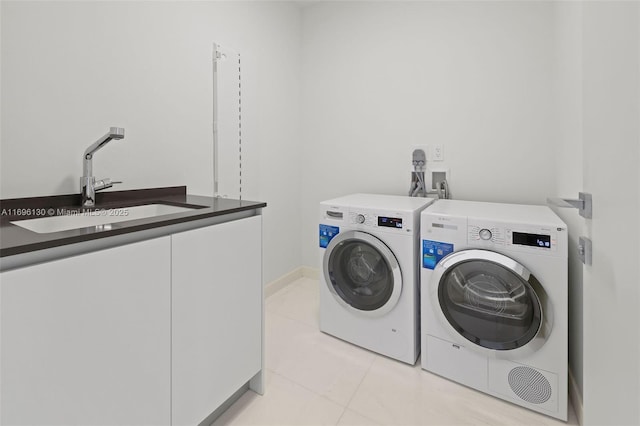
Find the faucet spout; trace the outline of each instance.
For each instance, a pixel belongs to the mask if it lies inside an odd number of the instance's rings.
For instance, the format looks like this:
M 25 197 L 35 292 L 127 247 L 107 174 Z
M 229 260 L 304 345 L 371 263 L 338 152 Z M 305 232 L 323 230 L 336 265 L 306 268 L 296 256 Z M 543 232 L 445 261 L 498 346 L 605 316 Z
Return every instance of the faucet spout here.
M 119 182 L 113 182 L 109 179 L 104 179 L 100 185 L 96 185 L 92 169 L 92 164 L 93 154 L 112 140 L 124 139 L 124 128 L 115 127 L 111 127 L 108 133 L 99 139 L 85 150 L 83 157 L 83 175 L 80 180 L 82 203 L 82 207 L 91 207 L 95 206 L 95 192 L 99 190 L 108 188 Z
M 86 149 L 83 156 L 83 176 L 92 176 L 92 162 L 93 154 L 97 151 L 103 147 L 112 140 L 118 140 L 124 138 L 124 128 L 114 127 L 110 127 L 109 132 L 95 142 Z

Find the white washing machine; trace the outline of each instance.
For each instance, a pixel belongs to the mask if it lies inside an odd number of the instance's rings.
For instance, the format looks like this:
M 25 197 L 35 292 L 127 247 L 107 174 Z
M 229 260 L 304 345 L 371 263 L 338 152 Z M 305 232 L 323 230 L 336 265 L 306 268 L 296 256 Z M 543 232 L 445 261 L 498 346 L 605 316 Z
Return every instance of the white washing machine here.
M 320 203 L 319 246 L 321 271 L 320 284 L 320 328 L 323 332 L 384 355 L 414 365 L 420 352 L 419 312 L 419 236 L 420 212 L 435 200 L 431 199 L 385 195 L 355 194 Z
M 568 295 L 567 226 L 546 206 L 515 205 L 445 200 L 440 200 L 421 214 L 422 263 L 421 285 L 422 368 L 465 385 L 511 402 L 562 420 L 567 420 L 568 330 Z

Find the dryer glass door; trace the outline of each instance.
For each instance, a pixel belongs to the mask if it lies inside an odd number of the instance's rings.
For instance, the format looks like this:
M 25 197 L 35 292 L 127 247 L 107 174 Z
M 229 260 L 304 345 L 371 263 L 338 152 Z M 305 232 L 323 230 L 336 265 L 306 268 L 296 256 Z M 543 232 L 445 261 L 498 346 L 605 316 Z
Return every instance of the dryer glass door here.
M 497 350 L 511 350 L 523 347 L 536 337 L 543 321 L 540 297 L 541 287 L 535 278 L 523 267 L 507 257 L 492 253 L 492 260 L 477 258 L 463 259 L 449 266 L 441 276 L 438 288 L 438 296 L 440 307 L 445 317 L 455 330 L 468 340 L 482 347 Z M 505 258 L 505 262 L 501 262 L 501 258 Z
M 401 289 L 401 275 L 397 260 L 387 246 L 378 239 L 367 233 L 356 231 L 351 231 L 340 234 L 333 238 L 325 253 L 324 260 L 324 272 L 331 291 L 339 302 L 350 309 L 382 315 L 392 309 L 397 302 Z

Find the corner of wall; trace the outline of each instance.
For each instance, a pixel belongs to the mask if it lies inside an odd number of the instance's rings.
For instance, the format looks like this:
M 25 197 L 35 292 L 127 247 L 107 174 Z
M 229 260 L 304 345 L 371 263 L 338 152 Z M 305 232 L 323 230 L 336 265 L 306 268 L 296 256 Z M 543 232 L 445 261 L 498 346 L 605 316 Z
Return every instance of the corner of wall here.
M 578 421 L 579 425 L 584 425 L 584 414 L 582 392 L 578 386 L 571 368 L 569 370 L 569 397 Z

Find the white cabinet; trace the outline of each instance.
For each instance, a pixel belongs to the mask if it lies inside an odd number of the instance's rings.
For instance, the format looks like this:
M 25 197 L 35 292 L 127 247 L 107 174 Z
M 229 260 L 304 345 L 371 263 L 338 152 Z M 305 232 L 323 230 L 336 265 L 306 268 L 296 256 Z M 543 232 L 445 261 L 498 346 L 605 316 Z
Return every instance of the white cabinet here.
M 195 425 L 205 419 L 249 381 L 252 389 L 261 392 L 263 360 L 263 317 L 261 216 L 257 215 L 144 241 L 4 272 L 0 276 L 0 425 Z
M 201 422 L 244 384 L 262 370 L 262 304 L 261 215 L 172 235 L 172 425 L 194 425 Z
M 170 423 L 170 382 L 171 308 L 170 289 L 171 236 L 159 238 L 6 272 L 0 273 L 0 371 L 1 377 L 0 422 L 4 425 L 112 425 L 116 424 L 161 425 Z

